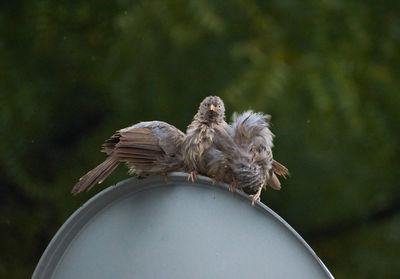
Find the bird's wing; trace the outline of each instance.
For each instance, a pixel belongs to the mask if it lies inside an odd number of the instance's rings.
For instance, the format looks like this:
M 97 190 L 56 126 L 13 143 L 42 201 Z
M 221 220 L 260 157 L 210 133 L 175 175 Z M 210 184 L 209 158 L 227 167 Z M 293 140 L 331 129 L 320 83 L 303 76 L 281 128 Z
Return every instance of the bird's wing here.
M 125 162 L 137 169 L 141 171 L 155 172 L 155 168 L 168 168 L 168 164 L 170 159 L 179 157 L 184 135 L 180 130 L 167 123 L 159 121 L 152 121 L 150 122 L 143 122 L 118 131 L 108 140 L 102 145 L 102 151 L 116 158 L 121 162 Z
M 130 168 L 132 172 L 145 173 L 164 173 L 175 170 L 181 170 L 183 163 L 181 152 L 181 146 L 183 141 L 184 135 L 180 130 L 167 123 L 159 121 L 153 121 L 149 122 L 142 122 L 127 128 L 119 130 L 104 143 L 101 151 L 106 153 L 108 157 L 105 161 L 92 170 L 85 174 L 73 188 L 72 193 L 76 194 L 86 189 L 92 188 L 95 184 L 100 183 L 121 163 L 126 163 Z
M 103 144 L 102 151 L 113 157 L 118 158 L 119 161 L 124 162 L 129 162 L 135 165 L 140 164 L 154 164 L 159 158 L 165 154 L 161 148 L 158 139 L 153 135 L 151 127 L 131 127 L 116 132 L 112 137 Z

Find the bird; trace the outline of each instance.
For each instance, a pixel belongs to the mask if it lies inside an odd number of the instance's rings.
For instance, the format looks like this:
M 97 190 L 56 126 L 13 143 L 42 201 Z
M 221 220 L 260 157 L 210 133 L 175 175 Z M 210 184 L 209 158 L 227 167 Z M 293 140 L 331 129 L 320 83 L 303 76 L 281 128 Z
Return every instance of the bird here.
M 280 182 L 276 175 L 285 177 L 290 174 L 288 170 L 285 166 L 273 159 L 272 151 L 274 134 L 270 131 L 269 127 L 270 115 L 266 115 L 262 113 L 256 113 L 250 110 L 240 114 L 234 113 L 232 119 L 230 134 L 234 142 L 238 145 L 242 152 L 250 157 L 250 163 L 246 165 L 241 165 L 235 168 L 233 174 L 236 185 L 249 194 L 252 200 L 252 206 L 257 201 L 259 201 L 262 189 L 266 189 L 267 185 L 276 190 L 280 190 L 281 186 Z
M 229 141 L 233 141 L 230 136 L 230 127 L 225 120 L 225 108 L 222 99 L 217 96 L 208 96 L 200 104 L 199 108 L 192 121 L 187 128 L 185 137 L 182 145 L 182 149 L 185 171 L 189 173 L 188 180 L 195 181 L 198 173 L 213 178 L 215 181 L 228 182 L 232 179 L 224 176 L 229 176 L 229 166 L 226 154 L 230 152 L 223 149 L 229 147 Z M 221 141 L 227 140 L 228 144 Z
M 288 173 L 288 169 L 272 158 L 273 136 L 268 124 L 269 116 L 259 113 L 248 111 L 242 114 L 234 114 L 230 126 L 225 120 L 225 108 L 222 99 L 217 96 L 209 96 L 202 101 L 196 114 L 187 129 L 182 150 L 185 169 L 189 173 L 188 180 L 194 181 L 198 173 L 211 177 L 214 181 L 228 184 L 231 192 L 238 188 L 249 194 L 253 205 L 260 200 L 261 190 L 268 185 L 277 190 L 281 187 L 276 174 L 285 177 Z
M 80 178 L 80 179 L 72 189 L 72 193 L 75 195 L 85 190 L 89 190 L 94 186 L 103 182 L 116 168 L 120 163 L 124 163 L 128 166 L 130 174 L 142 175 L 157 174 L 167 175 L 167 173 L 175 171 L 183 171 L 183 159 L 181 149 L 185 134 L 174 126 L 162 121 L 148 121 L 139 123 L 117 131 L 102 145 L 101 151 L 107 154 L 106 160 Z

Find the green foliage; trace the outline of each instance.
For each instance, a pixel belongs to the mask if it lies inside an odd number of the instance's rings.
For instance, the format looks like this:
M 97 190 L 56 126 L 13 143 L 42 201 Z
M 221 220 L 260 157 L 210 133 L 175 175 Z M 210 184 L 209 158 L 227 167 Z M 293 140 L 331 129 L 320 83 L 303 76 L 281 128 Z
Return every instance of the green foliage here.
M 60 225 L 86 200 L 101 188 L 75 198 L 68 193 L 78 178 L 104 158 L 97 148 L 115 130 L 143 120 L 161 119 L 185 130 L 203 97 L 214 94 L 224 98 L 229 113 L 250 108 L 271 114 L 276 137 L 274 153 L 276 158 L 289 167 L 291 175 L 280 192 L 266 191 L 262 199 L 303 235 L 337 278 L 398 278 L 400 274 L 397 252 L 400 248 L 399 227 L 400 194 L 396 186 L 399 180 L 400 96 L 397 92 L 400 84 L 400 34 L 399 5 L 397 1 L 259 1 L 255 0 L 201 1 L 72 1 L 29 0 L 25 1 L 2 1 L 0 12 L 0 171 L 1 177 L 0 200 L 0 278 L 25 278 L 30 276 L 45 247 Z M 110 185 L 125 177 L 125 170 L 121 168 L 106 181 Z

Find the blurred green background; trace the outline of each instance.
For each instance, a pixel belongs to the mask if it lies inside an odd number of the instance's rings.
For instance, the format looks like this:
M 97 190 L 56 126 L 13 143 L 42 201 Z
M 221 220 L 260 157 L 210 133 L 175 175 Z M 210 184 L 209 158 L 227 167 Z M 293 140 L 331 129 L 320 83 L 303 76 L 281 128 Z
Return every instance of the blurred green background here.
M 276 159 L 288 166 L 292 174 L 280 192 L 268 191 L 263 194 L 263 201 L 291 224 L 315 250 L 336 278 L 400 278 L 400 193 L 397 185 L 400 180 L 399 140 L 400 132 L 400 1 L 289 1 L 285 0 L 267 1 L 247 0 L 211 1 L 123 1 L 83 1 L 28 0 L 26 1 L 0 1 L 0 252 L 0 278 L 29 278 L 43 251 L 61 224 L 91 196 L 103 189 L 104 185 L 77 197 L 70 196 L 70 191 L 77 179 L 104 159 L 98 148 L 114 131 L 143 120 L 164 120 L 185 131 L 201 100 L 208 95 L 220 95 L 224 100 L 229 114 L 251 108 L 272 115 L 273 131 L 276 135 L 274 154 Z M 120 167 L 104 184 L 111 185 L 127 177 L 125 168 Z

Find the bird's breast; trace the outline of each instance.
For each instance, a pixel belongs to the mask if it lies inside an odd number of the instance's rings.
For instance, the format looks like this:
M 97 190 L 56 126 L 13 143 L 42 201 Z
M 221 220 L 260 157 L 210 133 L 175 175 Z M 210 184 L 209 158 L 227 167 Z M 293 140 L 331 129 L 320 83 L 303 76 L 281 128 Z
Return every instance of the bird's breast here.
M 215 133 L 213 129 L 204 125 L 196 128 L 189 132 L 185 141 L 185 160 L 192 165 L 197 169 L 202 169 L 206 162 L 203 162 L 206 158 L 207 151 L 212 147 Z

